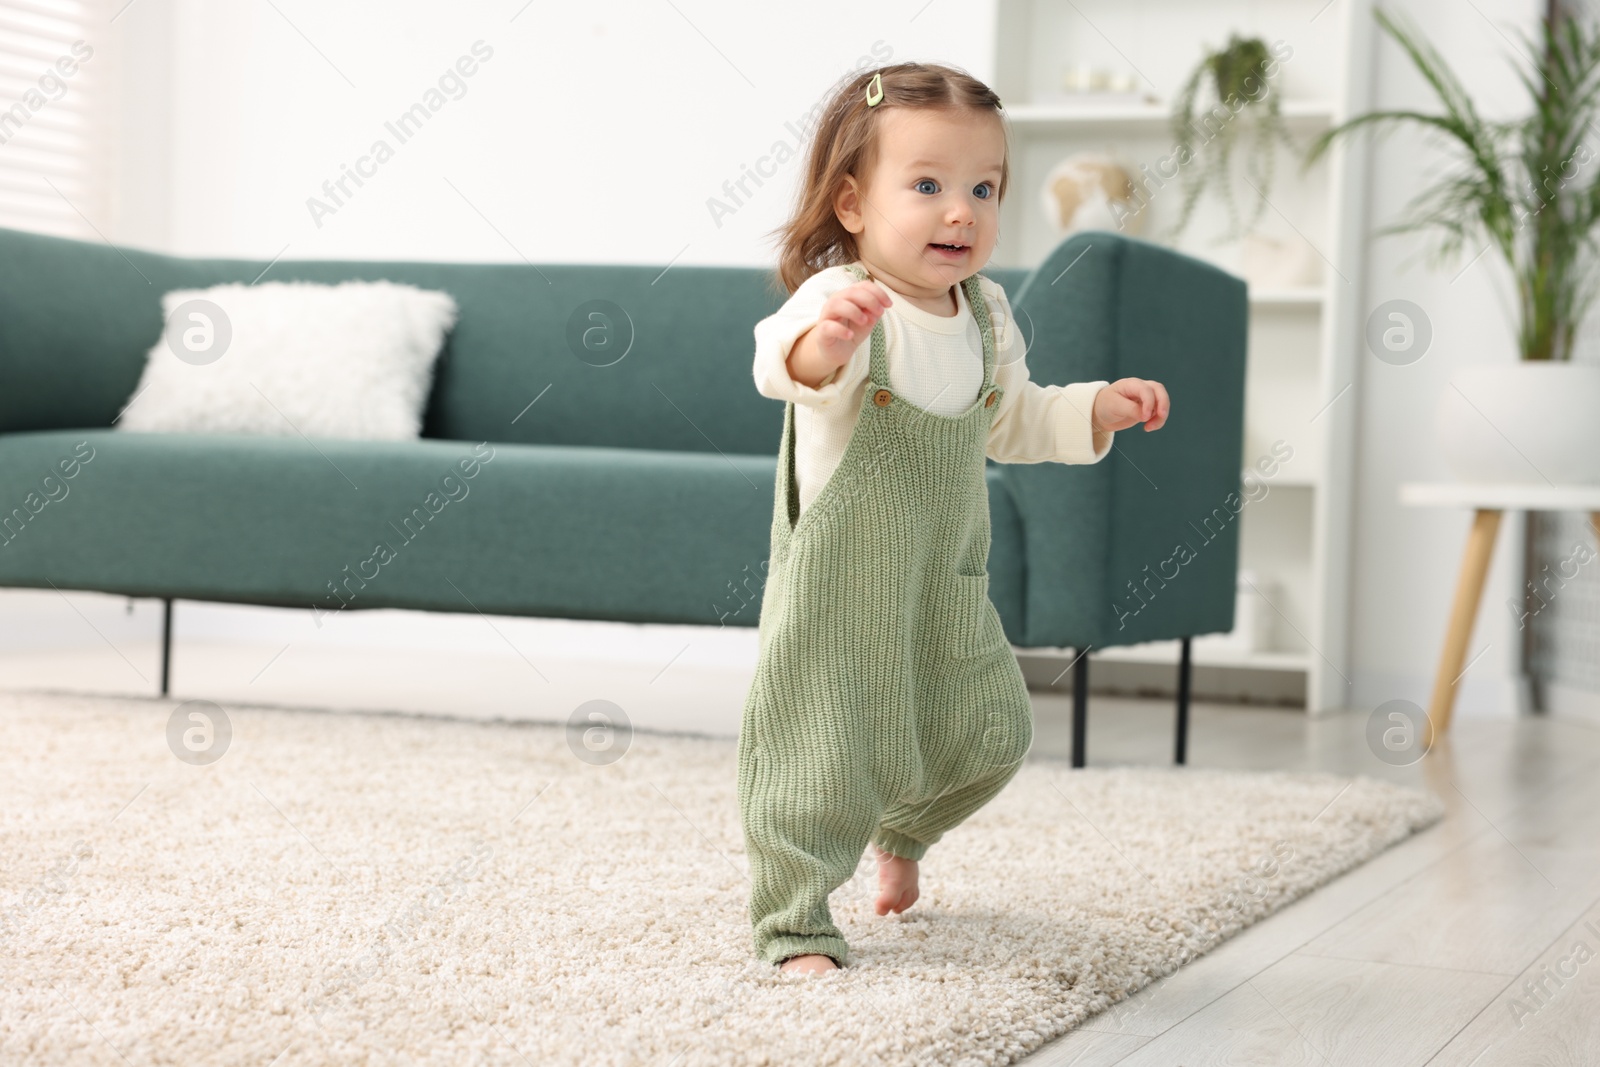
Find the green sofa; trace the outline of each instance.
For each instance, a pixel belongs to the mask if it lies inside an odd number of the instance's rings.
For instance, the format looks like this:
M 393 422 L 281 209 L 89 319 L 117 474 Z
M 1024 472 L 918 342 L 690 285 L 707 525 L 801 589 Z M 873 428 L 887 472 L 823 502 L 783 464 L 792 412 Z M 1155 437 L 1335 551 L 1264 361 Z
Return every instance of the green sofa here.
M 271 605 L 320 612 L 380 607 L 664 623 L 755 626 L 765 571 L 783 405 L 757 394 L 751 375 L 754 324 L 783 303 L 764 269 L 745 267 L 224 260 L 181 257 L 0 229 L 0 586 L 92 590 L 130 596 Z M 1246 330 L 1246 286 L 1230 274 L 1148 242 L 1097 231 L 1064 240 L 1036 271 L 986 270 L 1007 290 L 1025 334 L 1032 379 L 1043 384 L 1134 376 L 1162 381 L 1172 398 L 1171 421 L 1159 432 L 1119 431 L 1112 454 L 1096 465 L 989 464 L 992 599 L 1014 646 L 1102 647 L 1232 629 L 1238 524 L 1210 521 L 1240 489 Z M 461 313 L 438 364 L 420 439 L 405 442 L 207 434 L 136 434 L 112 429 L 162 331 L 161 293 L 224 281 L 388 279 L 452 293 Z M 1182 541 L 1199 549 L 1158 597 L 1150 584 Z

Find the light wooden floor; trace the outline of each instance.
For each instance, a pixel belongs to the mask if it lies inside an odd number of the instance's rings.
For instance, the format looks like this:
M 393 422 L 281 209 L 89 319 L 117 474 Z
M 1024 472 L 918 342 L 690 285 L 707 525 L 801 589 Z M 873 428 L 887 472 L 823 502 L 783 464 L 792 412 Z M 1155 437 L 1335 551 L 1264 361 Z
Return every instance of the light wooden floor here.
M 1600 1064 L 1600 724 L 1573 718 L 1456 719 L 1448 737 L 1412 768 L 1391 768 L 1373 756 L 1365 741 L 1366 709 L 1312 720 L 1292 711 L 1198 704 L 1191 719 L 1189 763 L 1195 766 L 1359 773 L 1429 789 L 1450 808 L 1444 820 L 1290 905 L 1021 1061 L 1029 1067 L 1313 1065 L 1476 1067 Z M 1088 763 L 1171 763 L 1172 711 L 1167 703 L 1095 698 L 1090 705 Z M 1034 758 L 1070 756 L 1070 698 L 1037 693 Z

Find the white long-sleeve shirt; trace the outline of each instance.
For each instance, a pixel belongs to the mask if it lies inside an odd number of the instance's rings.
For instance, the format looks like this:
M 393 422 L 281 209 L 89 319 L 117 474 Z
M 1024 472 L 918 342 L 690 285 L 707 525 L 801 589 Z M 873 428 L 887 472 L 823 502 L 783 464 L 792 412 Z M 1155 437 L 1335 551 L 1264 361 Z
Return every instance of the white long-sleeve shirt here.
M 822 270 L 804 281 L 777 312 L 755 325 L 754 382 L 762 395 L 795 403 L 795 470 L 801 512 L 815 498 L 843 457 L 855 423 L 870 370 L 871 337 L 864 337 L 848 362 L 813 389 L 792 380 L 786 364 L 794 342 L 818 321 L 822 305 L 831 294 L 858 281 L 841 265 Z M 1014 323 L 1008 299 L 1000 286 L 980 275 L 980 289 L 988 305 L 996 346 L 995 382 L 1003 391 L 987 442 L 987 456 L 1001 463 L 1095 463 L 1110 451 L 1114 433 L 1092 431 L 1091 418 L 1095 395 L 1110 382 L 1098 381 L 1042 386 L 1031 381 L 1025 362 L 1025 345 Z M 961 285 L 955 285 L 960 310 L 949 318 L 925 311 L 880 282 L 892 301 L 880 320 L 884 324 L 890 389 L 917 406 L 938 415 L 958 415 L 972 406 L 982 383 L 983 359 L 978 327 Z

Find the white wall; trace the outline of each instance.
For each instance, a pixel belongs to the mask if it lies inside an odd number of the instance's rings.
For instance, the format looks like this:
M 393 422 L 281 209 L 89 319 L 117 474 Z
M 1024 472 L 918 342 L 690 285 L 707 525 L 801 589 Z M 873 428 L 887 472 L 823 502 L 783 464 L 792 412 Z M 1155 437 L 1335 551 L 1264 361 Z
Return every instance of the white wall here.
M 167 33 L 171 52 L 130 57 L 130 105 L 153 113 L 172 108 L 166 153 L 139 166 L 168 168 L 161 181 L 141 177 L 141 200 L 130 199 L 114 224 L 119 234 L 187 254 L 301 257 L 405 257 L 482 260 L 762 263 L 771 255 L 763 234 L 781 223 L 800 162 L 795 128 L 832 81 L 853 67 L 917 56 L 965 65 L 981 77 L 990 50 L 987 17 L 981 5 L 904 6 L 824 4 L 775 15 L 747 5 L 686 0 L 553 5 L 542 0 L 442 5 L 408 0 L 384 5 L 281 0 L 220 4 L 189 0 L 138 0 L 119 20 L 131 32 Z M 403 142 L 384 127 L 426 95 L 477 42 L 490 57 L 448 92 L 421 130 Z M 367 155 L 380 138 L 395 151 L 333 214 L 314 221 L 306 201 Z M 777 145 L 797 154 L 719 224 L 706 204 Z
M 992 80 L 990 3 L 871 4 L 823 2 L 779 8 L 688 0 L 590 3 L 353 4 L 282 0 L 221 4 L 189 0 L 139 0 L 118 16 L 125 88 L 116 213 L 105 228 L 115 239 L 185 254 L 303 258 L 338 257 L 767 264 L 802 162 L 796 130 L 831 82 L 854 65 L 917 58 L 951 62 Z M 1431 352 L 1403 369 L 1363 357 L 1356 392 L 1360 406 L 1351 704 L 1368 707 L 1397 696 L 1426 704 L 1469 517 L 1462 512 L 1401 507 L 1398 483 L 1446 476 L 1432 433 L 1433 409 L 1454 368 L 1515 357 L 1505 274 L 1491 252 L 1453 281 L 1464 262 L 1436 271 L 1400 263 L 1425 246 L 1422 237 L 1390 237 L 1370 243 L 1363 265 L 1365 307 L 1401 296 L 1425 308 L 1436 332 Z M 1453 0 L 1393 4 L 1424 28 L 1486 113 L 1504 117 L 1524 107 L 1523 96 L 1505 61 L 1517 26 L 1533 29 L 1540 2 L 1488 0 L 1464 7 Z M 1503 604 L 1520 586 L 1521 522 L 1507 517 L 1469 656 L 1488 648 L 1467 673 L 1459 714 L 1505 714 L 1514 709 L 1519 643 Z M 1409 134 L 1377 144 L 1372 156 L 1369 229 L 1397 220 L 1413 191 L 1446 157 Z M 1375 106 L 1435 110 L 1434 98 L 1402 52 L 1374 27 Z M 480 39 L 493 53 L 410 141 L 402 144 L 385 129 Z M 396 152 L 319 227 L 306 202 L 385 138 Z M 707 206 L 748 167 L 781 148 L 795 154 L 719 226 Z

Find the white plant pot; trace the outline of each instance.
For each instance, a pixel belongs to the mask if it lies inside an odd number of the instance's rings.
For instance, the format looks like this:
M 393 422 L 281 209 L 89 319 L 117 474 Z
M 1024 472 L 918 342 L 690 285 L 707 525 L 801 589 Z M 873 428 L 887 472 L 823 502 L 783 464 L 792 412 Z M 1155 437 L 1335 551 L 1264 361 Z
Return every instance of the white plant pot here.
M 1600 484 L 1600 365 L 1540 360 L 1467 368 L 1453 373 L 1440 398 L 1436 412 L 1436 434 L 1446 460 L 1458 480 L 1473 483 Z

